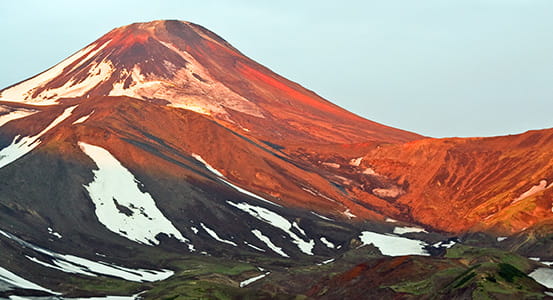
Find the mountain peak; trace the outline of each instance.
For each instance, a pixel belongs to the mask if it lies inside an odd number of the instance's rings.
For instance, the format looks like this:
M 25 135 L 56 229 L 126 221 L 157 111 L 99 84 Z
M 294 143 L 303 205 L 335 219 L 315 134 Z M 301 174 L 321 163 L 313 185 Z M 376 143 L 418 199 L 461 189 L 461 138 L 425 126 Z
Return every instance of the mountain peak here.
M 114 29 L 76 53 L 45 72 L 0 91 L 0 100 L 20 102 L 37 105 L 50 105 L 62 103 L 67 98 L 84 100 L 106 96 L 125 96 L 172 107 L 190 110 L 209 116 L 238 128 L 256 131 L 256 127 L 263 126 L 263 131 L 280 138 L 291 137 L 281 132 L 283 128 L 302 133 L 302 138 L 318 142 L 358 142 L 373 141 L 402 142 L 420 138 L 420 136 L 366 120 L 339 107 L 297 84 L 288 80 L 245 56 L 221 37 L 201 26 L 192 23 L 174 20 L 159 20 L 145 23 L 136 23 Z M 330 128 L 326 126 L 327 121 L 335 125 Z

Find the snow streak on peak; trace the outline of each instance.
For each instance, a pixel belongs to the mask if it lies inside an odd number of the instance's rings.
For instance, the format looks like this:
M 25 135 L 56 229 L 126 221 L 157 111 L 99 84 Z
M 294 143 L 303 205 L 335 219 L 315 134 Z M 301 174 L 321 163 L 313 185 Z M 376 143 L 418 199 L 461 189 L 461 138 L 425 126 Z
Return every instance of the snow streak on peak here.
M 245 98 L 214 78 L 208 69 L 202 65 L 195 56 L 181 46 L 177 46 L 171 38 L 163 34 L 157 34 L 155 28 L 163 27 L 153 21 L 152 23 L 136 24 L 116 29 L 90 45 L 43 73 L 8 88 L 0 92 L 0 100 L 26 103 L 38 105 L 49 105 L 58 104 L 60 99 L 99 96 L 128 96 L 133 98 L 165 104 L 169 106 L 191 110 L 202 114 L 219 116 L 231 122 L 228 109 L 261 118 L 265 117 L 262 111 L 256 104 Z M 213 41 L 213 39 L 190 24 L 184 23 L 203 39 Z
M 31 136 L 21 137 L 19 135 L 14 138 L 11 144 L 4 148 L 0 150 L 0 168 L 1 168 L 15 161 L 21 157 L 28 153 L 40 145 L 40 138 L 49 131 L 70 116 L 72 112 L 77 106 L 71 106 L 73 107 L 66 108 L 63 113 L 51 122 L 48 126 L 35 136 Z
M 13 110 L 7 109 L 6 113 L 0 115 L 0 127 L 13 120 L 15 120 L 29 116 L 37 112 L 37 111 L 26 109 L 17 109 Z M 1 114 L 4 110 L 1 105 L 0 108 L 0 112 Z
M 62 75 L 66 68 L 86 55 L 91 56 L 100 51 L 102 47 L 94 51 L 92 50 L 98 45 L 92 44 L 74 54 L 53 67 L 38 75 L 4 90 L 0 94 L 0 100 L 9 101 L 31 103 L 37 105 L 48 105 L 57 104 L 57 100 L 61 97 L 49 93 L 45 94 L 34 95 L 36 90 L 46 85 L 61 75 Z M 81 61 L 82 64 L 85 61 Z

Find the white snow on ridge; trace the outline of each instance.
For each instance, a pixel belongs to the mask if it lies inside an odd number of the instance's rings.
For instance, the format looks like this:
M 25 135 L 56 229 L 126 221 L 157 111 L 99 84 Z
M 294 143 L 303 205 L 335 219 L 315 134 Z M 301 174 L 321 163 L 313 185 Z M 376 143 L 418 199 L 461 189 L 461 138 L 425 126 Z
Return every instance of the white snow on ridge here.
M 423 247 L 426 246 L 426 243 L 422 241 L 410 239 L 393 235 L 389 235 L 383 234 L 367 231 L 363 231 L 360 236 L 360 240 L 362 241 L 364 245 L 371 244 L 378 248 L 385 255 L 391 256 L 414 255 L 419 255 L 428 256 L 429 254 L 425 251 Z
M 283 252 L 282 248 L 279 247 L 275 245 L 272 242 L 269 237 L 265 236 L 261 231 L 257 229 L 253 229 L 251 232 L 261 241 L 265 243 L 268 247 L 276 253 L 284 257 L 290 257 L 284 252 Z
M 311 211 L 312 214 L 322 219 L 329 221 L 334 221 L 333 219 L 326 217 L 315 212 Z
M 18 288 L 34 290 L 42 291 L 47 292 L 53 294 L 60 294 L 45 288 L 39 285 L 25 279 L 17 275 L 2 267 L 0 267 L 0 281 L 3 281 L 12 286 Z
M 41 142 L 40 138 L 50 130 L 69 117 L 76 106 L 71 106 L 73 107 L 66 108 L 63 113 L 51 122 L 46 128 L 36 135 L 31 137 L 20 137 L 19 135 L 14 138 L 11 144 L 4 148 L 0 150 L 0 168 L 1 168 L 15 161 L 39 146 Z
M 395 227 L 393 231 L 394 234 L 417 233 L 428 233 L 424 228 L 416 227 L 410 227 L 406 226 L 404 227 Z
M 250 247 L 258 251 L 262 252 L 266 252 L 266 250 L 258 247 L 247 242 L 245 240 L 244 243 L 245 244 Z
M 38 111 L 26 110 L 15 110 L 8 113 L 1 115 L 0 116 L 0 127 L 13 120 L 14 120 L 26 117 L 36 113 Z
M 93 170 L 95 180 L 84 186 L 89 193 L 96 208 L 95 212 L 99 221 L 111 231 L 133 241 L 144 244 L 157 245 L 160 241 L 155 237 L 162 232 L 183 242 L 189 242 L 172 224 L 157 207 L 154 200 L 149 193 L 141 191 L 138 186 L 139 182 L 111 153 L 100 147 L 91 145 L 83 142 L 78 143 L 83 152 L 91 158 L 97 166 L 99 170 Z
M 265 277 L 271 273 L 269 272 L 267 272 L 265 273 L 240 282 L 240 285 L 239 285 L 241 288 L 246 286 Z
M 43 91 L 36 98 L 50 99 L 57 98 L 65 98 L 78 97 L 82 96 L 102 82 L 107 80 L 115 70 L 110 61 L 103 61 L 98 64 L 93 63 L 85 80 L 79 82 L 72 79 L 67 81 L 64 85 L 58 88 L 50 89 Z
M 5 90 L 0 95 L 0 100 L 12 101 L 25 103 L 34 102 L 33 104 L 40 105 L 48 105 L 57 104 L 57 99 L 47 99 L 38 97 L 32 99 L 32 95 L 36 88 L 40 87 L 59 76 L 63 71 L 64 69 L 93 49 L 97 45 L 93 44 L 83 49 L 46 71 L 34 77 Z
M 236 203 L 229 201 L 225 201 L 229 204 L 249 214 L 257 219 L 262 221 L 275 227 L 280 229 L 290 236 L 293 243 L 297 245 L 300 250 L 304 253 L 309 255 L 313 255 L 312 250 L 315 244 L 314 240 L 310 239 L 308 243 L 291 231 L 293 224 L 283 217 L 274 212 L 262 207 L 255 206 L 244 202 L 240 203 Z M 301 232 L 305 235 L 305 232 L 300 228 Z M 297 228 L 300 227 L 296 224 Z
M 236 247 L 237 245 L 237 244 L 231 241 L 220 238 L 217 233 L 213 230 L 209 228 L 202 223 L 200 223 L 200 224 L 205 231 L 212 237 L 216 240 L 223 243 L 229 244 Z
M 192 156 L 193 157 L 200 162 L 211 172 L 220 177 L 224 178 L 224 175 L 204 160 L 200 155 L 193 153 Z
M 170 270 L 162 270 L 132 269 L 103 262 L 97 262 L 72 255 L 61 254 L 48 250 L 27 242 L 9 233 L 0 230 L 0 234 L 16 242 L 24 247 L 29 248 L 41 254 L 49 257 L 52 263 L 45 262 L 30 256 L 26 256 L 26 258 L 36 263 L 46 267 L 62 271 L 67 273 L 78 274 L 95 277 L 97 274 L 111 276 L 131 281 L 140 282 L 149 282 L 163 280 L 175 274 Z
M 200 155 L 192 153 L 192 157 L 193 157 L 204 165 L 207 169 L 219 177 L 217 178 L 229 186 L 242 193 L 249 196 L 267 203 L 271 204 L 275 206 L 281 207 L 281 206 L 262 197 L 257 195 L 234 184 L 225 179 L 225 178 L 222 173 L 213 167 L 203 159 Z
M 87 115 L 81 117 L 72 123 L 73 125 L 83 123 L 95 112 L 93 111 Z

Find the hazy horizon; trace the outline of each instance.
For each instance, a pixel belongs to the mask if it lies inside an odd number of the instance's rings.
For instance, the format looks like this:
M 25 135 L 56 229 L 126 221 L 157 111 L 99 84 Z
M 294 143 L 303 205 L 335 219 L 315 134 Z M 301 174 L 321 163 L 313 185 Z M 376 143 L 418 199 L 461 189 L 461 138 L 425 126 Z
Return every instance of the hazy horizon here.
M 45 1 L 0 2 L 0 15 L 3 34 L 0 85 L 1 89 L 46 70 L 114 28 L 131 23 L 161 19 L 180 19 L 200 24 L 221 36 L 246 55 L 285 77 L 299 83 L 330 101 L 370 120 L 433 137 L 460 136 L 485 136 L 515 134 L 529 130 L 553 127 L 552 119 L 547 112 L 553 93 L 553 40 L 549 37 L 553 29 L 553 2 L 512 0 L 430 1 L 347 1 L 332 3 L 310 1 L 296 2 L 259 3 L 255 1 L 204 1 L 200 3 L 188 1 L 99 1 L 79 3 L 59 0 Z

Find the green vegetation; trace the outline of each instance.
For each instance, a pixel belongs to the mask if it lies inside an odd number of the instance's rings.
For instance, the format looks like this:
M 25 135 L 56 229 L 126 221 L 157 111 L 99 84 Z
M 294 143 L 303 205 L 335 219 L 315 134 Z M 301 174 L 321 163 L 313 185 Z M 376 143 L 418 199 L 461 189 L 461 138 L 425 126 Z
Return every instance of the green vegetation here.
M 217 299 L 221 300 L 240 299 L 307 299 L 306 295 L 312 287 L 319 285 L 321 289 L 314 294 L 327 296 L 336 291 L 369 287 L 359 286 L 363 281 L 353 277 L 335 287 L 331 284 L 358 264 L 365 263 L 364 272 L 354 276 L 370 276 L 369 281 L 383 280 L 370 289 L 382 290 L 385 295 L 400 293 L 417 299 L 450 298 L 493 299 L 501 298 L 516 299 L 542 299 L 545 289 L 526 275 L 536 264 L 521 256 L 498 249 L 473 247 L 458 244 L 448 250 L 443 257 L 434 257 L 386 258 L 378 255 L 372 247 L 364 247 L 348 251 L 329 264 L 318 265 L 310 261 L 284 259 L 261 256 L 246 257 L 241 262 L 235 259 L 196 255 L 184 257 L 168 254 L 155 256 L 157 262 L 170 269 L 175 270 L 175 275 L 163 281 L 150 283 L 135 283 L 113 278 L 103 277 L 92 278 L 75 276 L 62 285 L 68 296 L 121 295 L 130 295 L 145 291 L 141 296 L 145 299 L 165 299 L 170 300 L 193 299 Z M 264 273 L 257 266 L 267 269 L 272 274 L 245 288 L 239 288 L 240 282 Z

